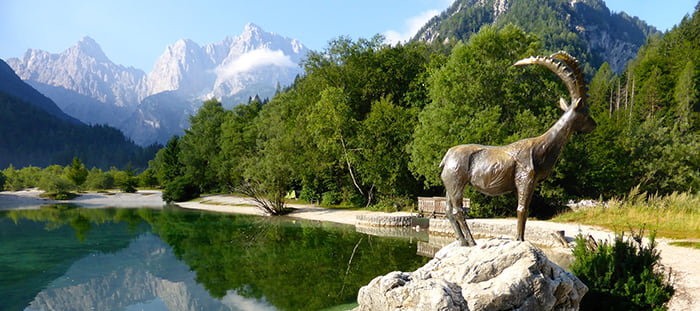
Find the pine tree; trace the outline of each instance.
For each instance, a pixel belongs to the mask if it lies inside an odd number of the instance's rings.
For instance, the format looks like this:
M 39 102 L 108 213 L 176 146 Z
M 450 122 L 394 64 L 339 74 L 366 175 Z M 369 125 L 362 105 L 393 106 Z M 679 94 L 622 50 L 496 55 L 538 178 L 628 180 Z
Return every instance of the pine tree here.
M 70 181 L 79 189 L 85 182 L 89 172 L 86 168 L 82 163 L 78 157 L 74 157 L 68 171 L 67 176 Z
M 674 96 L 676 101 L 676 117 L 678 121 L 678 125 L 681 131 L 687 131 L 690 125 L 690 114 L 693 108 L 697 104 L 698 96 L 698 90 L 695 81 L 696 74 L 694 62 L 689 59 L 684 68 L 679 75 L 674 92 Z

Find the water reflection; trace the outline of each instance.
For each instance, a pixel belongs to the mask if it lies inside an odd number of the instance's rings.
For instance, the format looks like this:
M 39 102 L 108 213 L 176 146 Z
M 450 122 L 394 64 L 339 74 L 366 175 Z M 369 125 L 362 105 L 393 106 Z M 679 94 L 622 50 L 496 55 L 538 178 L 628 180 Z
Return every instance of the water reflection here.
M 405 239 L 380 238 L 355 232 L 354 227 L 271 218 L 224 215 L 176 210 L 53 208 L 35 210 L 0 211 L 0 296 L 0 310 L 308 310 L 317 310 L 354 301 L 358 289 L 376 276 L 395 270 L 410 271 L 427 262 L 427 258 L 416 256 L 416 245 Z
M 39 292 L 26 310 L 275 310 L 272 306 L 263 300 L 244 298 L 230 290 L 221 300 L 213 298 L 208 294 L 203 286 L 195 281 L 196 276 L 187 265 L 175 257 L 170 246 L 151 233 L 145 233 L 133 239 L 127 247 L 114 253 L 94 253 L 75 261 L 62 276 L 52 281 L 46 288 Z

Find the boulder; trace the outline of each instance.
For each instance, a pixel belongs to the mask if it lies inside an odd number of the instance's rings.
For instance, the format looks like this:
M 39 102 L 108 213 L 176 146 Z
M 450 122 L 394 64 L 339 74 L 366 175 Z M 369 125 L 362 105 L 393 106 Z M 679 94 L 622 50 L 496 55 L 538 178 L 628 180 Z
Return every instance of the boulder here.
M 522 242 L 498 239 L 480 240 L 475 247 L 463 247 L 455 242 L 443 248 L 427 264 L 413 272 L 392 272 L 384 276 L 377 277 L 359 290 L 357 311 L 398 310 L 568 310 L 578 310 L 580 301 L 588 289 L 579 279 L 559 266 L 548 260 L 541 250 L 529 242 Z

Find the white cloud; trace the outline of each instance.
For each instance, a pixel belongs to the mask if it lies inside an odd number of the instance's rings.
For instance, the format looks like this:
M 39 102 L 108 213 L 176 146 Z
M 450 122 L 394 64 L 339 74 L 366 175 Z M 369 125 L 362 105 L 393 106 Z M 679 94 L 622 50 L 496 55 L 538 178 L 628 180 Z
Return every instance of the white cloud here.
M 276 311 L 277 309 L 268 302 L 266 301 L 264 297 L 261 300 L 253 298 L 246 298 L 239 295 L 236 291 L 228 290 L 225 296 L 221 299 L 222 303 L 230 307 L 234 310 L 253 311 Z
M 389 30 L 384 33 L 387 42 L 391 44 L 396 44 L 400 42 L 405 42 L 412 38 L 418 31 L 423 26 L 433 17 L 441 13 L 437 10 L 430 10 L 421 13 L 417 16 L 407 19 L 404 23 L 404 27 L 403 32 L 393 30 Z
M 261 48 L 246 53 L 240 56 L 233 61 L 222 65 L 216 71 L 219 76 L 229 77 L 237 74 L 250 71 L 258 67 L 263 66 L 272 65 L 280 67 L 295 67 L 298 65 L 292 61 L 289 56 L 284 54 L 281 50 L 271 50 L 268 48 Z

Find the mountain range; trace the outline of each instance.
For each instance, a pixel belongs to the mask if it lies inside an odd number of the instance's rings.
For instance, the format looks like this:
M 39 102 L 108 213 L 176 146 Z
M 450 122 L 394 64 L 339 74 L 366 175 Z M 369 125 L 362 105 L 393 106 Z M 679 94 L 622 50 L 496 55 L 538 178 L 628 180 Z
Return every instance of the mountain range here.
M 104 53 L 98 43 L 86 36 L 73 46 L 58 54 L 30 49 L 22 57 L 8 59 L 7 63 L 21 79 L 55 102 L 60 110 L 67 115 L 87 124 L 106 124 L 117 128 L 139 145 L 145 146 L 154 143 L 164 143 L 174 135 L 182 134 L 189 125 L 189 116 L 195 113 L 205 100 L 217 97 L 227 109 L 246 101 L 253 96 L 270 97 L 282 87 L 292 84 L 295 78 L 303 73 L 300 63 L 309 51 L 303 44 L 296 40 L 263 30 L 250 22 L 239 36 L 227 37 L 220 42 L 201 45 L 189 39 L 182 39 L 168 46 L 155 63 L 151 72 L 115 64 Z M 622 13 L 611 13 L 602 0 L 456 0 L 449 8 L 429 21 L 412 40 L 447 42 L 465 40 L 485 25 L 502 26 L 506 24 L 515 24 L 541 37 L 546 51 L 567 50 L 581 59 L 587 73 L 592 73 L 604 62 L 608 62 L 614 71 L 621 72 L 650 35 L 658 33 L 656 29 L 636 18 Z
M 6 61 L 20 78 L 54 101 L 62 111 L 87 124 L 106 124 L 118 128 L 140 145 L 163 143 L 189 126 L 188 117 L 196 112 L 203 101 L 216 97 L 228 108 L 243 102 L 254 96 L 271 97 L 280 86 L 289 86 L 302 71 L 299 64 L 309 50 L 300 42 L 274 33 L 266 32 L 256 25 L 249 22 L 240 36 L 226 37 L 223 41 L 202 46 L 191 40 L 182 39 L 167 47 L 148 74 L 139 69 L 115 64 L 105 55 L 98 43 L 87 36 L 68 49 L 58 54 L 30 49 L 20 58 L 11 58 Z

